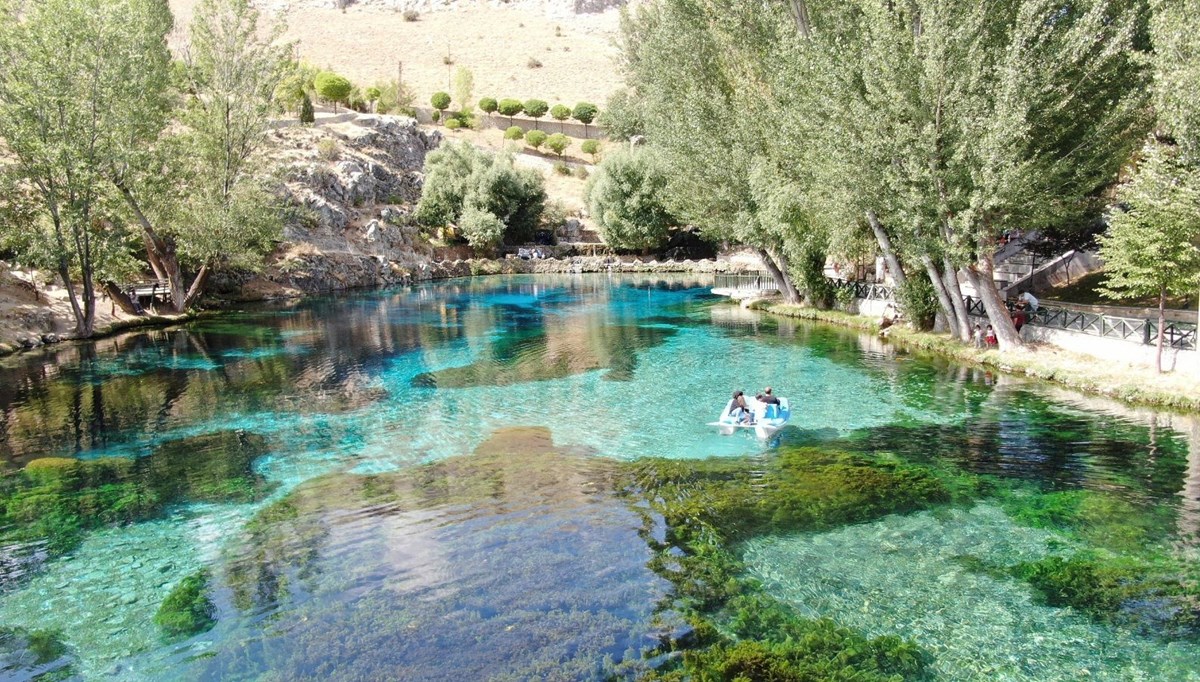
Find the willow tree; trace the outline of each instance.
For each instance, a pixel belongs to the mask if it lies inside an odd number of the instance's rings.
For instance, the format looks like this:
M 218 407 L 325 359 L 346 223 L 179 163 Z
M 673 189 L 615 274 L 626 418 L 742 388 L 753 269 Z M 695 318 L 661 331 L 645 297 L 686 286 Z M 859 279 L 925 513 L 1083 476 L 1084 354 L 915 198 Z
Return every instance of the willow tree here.
M 166 0 L 48 0 L 44 2 L 5 4 L 0 25 L 0 133 L 12 162 L 9 177 L 18 179 L 8 194 L 28 192 L 37 197 L 39 208 L 31 223 L 32 237 L 64 283 L 76 322 L 75 335 L 89 337 L 94 331 L 96 277 L 123 252 L 121 222 L 111 202 L 107 160 L 123 152 L 124 136 L 115 135 L 145 114 L 153 118 L 158 112 L 144 112 L 132 93 L 154 85 L 158 66 L 167 64 L 166 35 L 172 24 Z
M 148 261 L 157 276 L 168 281 L 173 309 L 180 313 L 196 303 L 214 268 L 255 268 L 281 231 L 281 211 L 254 162 L 254 155 L 262 147 L 267 123 L 280 82 L 288 67 L 288 47 L 275 43 L 279 28 L 262 33 L 257 12 L 244 0 L 203 0 L 196 9 L 183 58 L 189 96 L 173 112 L 182 124 L 168 135 L 155 135 L 153 125 L 130 129 L 134 147 L 145 145 L 148 151 L 123 157 L 114 164 L 113 181 L 143 234 Z M 147 110 L 160 111 L 153 93 L 148 90 L 131 96 L 143 99 Z
M 754 21 L 755 31 L 743 32 L 731 30 L 737 19 L 704 0 L 672 0 L 639 7 L 623 21 L 623 51 L 628 84 L 640 94 L 638 105 L 647 137 L 658 151 L 668 171 L 667 204 L 675 216 L 698 227 L 710 239 L 739 243 L 755 248 L 787 299 L 798 302 L 801 296 L 792 279 L 787 247 L 790 225 L 779 222 L 759 199 L 750 178 L 761 177 L 773 167 L 765 163 L 774 137 L 766 112 L 775 108 L 761 78 L 762 59 L 775 40 L 769 35 L 780 27 L 780 12 L 763 12 L 755 17 L 747 2 L 736 18 Z M 754 36 L 765 37 L 769 42 L 756 46 Z

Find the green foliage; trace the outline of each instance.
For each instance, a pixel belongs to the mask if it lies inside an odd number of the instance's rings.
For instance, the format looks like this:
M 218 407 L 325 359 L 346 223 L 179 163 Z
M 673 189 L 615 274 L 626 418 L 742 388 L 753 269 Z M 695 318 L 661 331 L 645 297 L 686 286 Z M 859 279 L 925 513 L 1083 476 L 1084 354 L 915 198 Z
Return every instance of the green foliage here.
M 443 91 L 440 91 L 432 95 L 430 102 L 435 109 L 439 111 L 445 111 L 451 104 L 451 95 Z
M 1153 46 L 1152 58 L 1155 69 L 1154 89 L 1156 111 L 1160 125 L 1178 144 L 1185 162 L 1192 166 L 1200 163 L 1200 107 L 1196 106 L 1195 93 L 1200 92 L 1200 2 L 1196 0 L 1157 0 L 1152 3 L 1153 13 L 1150 30 Z
M 314 90 L 320 98 L 335 105 L 335 113 L 337 104 L 347 100 L 353 88 L 352 83 L 346 78 L 330 71 L 325 71 L 316 75 L 314 79 Z
M 1101 256 L 1104 260 L 1107 279 L 1101 293 L 1112 298 L 1187 294 L 1200 286 L 1200 173 L 1177 162 L 1169 151 L 1152 142 L 1145 150 L 1145 157 L 1130 181 L 1118 190 L 1118 203 L 1128 208 L 1113 210 L 1108 231 L 1099 238 Z
M 436 111 L 431 112 L 431 118 L 432 122 L 437 123 L 441 118 L 442 111 L 434 110 Z
M 586 186 L 584 196 L 602 238 L 609 246 L 618 249 L 652 249 L 661 247 L 668 242 L 670 230 L 679 223 L 663 204 L 663 193 L 668 181 L 665 170 L 651 153 L 640 150 L 619 150 L 606 156 Z
M 581 147 L 582 152 L 590 155 L 595 163 L 596 161 L 596 157 L 600 150 L 600 141 L 593 139 L 583 140 Z
M 369 86 L 363 90 L 363 95 L 372 105 L 379 101 L 382 95 L 382 90 L 380 86 L 376 85 L 374 86 Z
M 510 126 L 512 123 L 512 117 L 521 113 L 524 109 L 524 105 L 521 101 L 514 99 L 507 98 L 499 101 L 497 111 L 502 115 L 510 118 Z
M 491 214 L 504 225 L 503 238 L 524 242 L 536 230 L 546 199 L 541 175 L 530 169 L 519 169 L 514 166 L 511 157 L 481 151 L 466 143 L 444 145 L 430 154 L 426 160 L 426 175 L 421 199 L 416 210 L 416 218 L 424 225 L 439 226 L 453 222 L 461 224 L 467 208 L 474 208 L 472 220 L 476 235 L 485 241 L 471 243 L 481 249 L 497 243 L 492 237 L 493 223 L 483 221 L 478 212 L 483 211 Z
M 574 108 L 572 113 L 572 117 L 582 123 L 586 126 L 592 123 L 598 113 L 598 108 L 594 104 L 586 102 L 578 102 Z
M 525 114 L 531 118 L 535 119 L 535 129 L 537 124 L 537 120 L 544 116 L 549 109 L 549 105 L 546 101 L 538 99 L 531 99 L 524 102 L 523 107 Z
M 474 205 L 466 205 L 459 221 L 459 226 L 463 234 L 470 244 L 480 250 L 485 250 L 493 248 L 499 244 L 504 236 L 505 224 L 494 214 L 482 207 Z
M 626 89 L 621 89 L 611 94 L 607 102 L 605 109 L 598 117 L 598 123 L 605 131 L 609 139 L 619 141 L 627 141 L 634 136 L 645 135 L 646 125 L 642 118 L 644 113 L 632 93 Z
M 299 62 L 289 61 L 275 91 L 275 100 L 284 111 L 302 111 L 303 101 L 308 96 L 311 106 L 311 96 L 315 90 L 314 80 L 320 69 L 306 62 Z M 186 66 L 181 64 L 180 83 L 183 87 L 187 86 Z
M 0 627 L 0 661 L 4 661 L 4 669 L 6 676 L 15 679 L 30 679 L 39 682 L 52 682 L 79 679 L 73 668 L 69 649 L 63 641 L 61 632 L 46 630 L 35 630 L 29 631 L 22 628 Z
M 458 118 L 450 118 L 446 121 L 445 125 L 448 129 L 453 130 L 457 130 L 463 127 L 462 120 Z
M 168 637 L 175 638 L 189 637 L 207 631 L 215 625 L 216 608 L 209 595 L 209 578 L 207 572 L 201 571 L 185 577 L 175 586 L 164 600 L 154 616 L 154 621 Z
M 504 139 L 514 141 L 522 140 L 525 136 L 524 130 L 519 126 L 512 126 L 507 128 L 504 134 Z
M 473 105 L 473 96 L 474 82 L 473 73 L 465 67 L 460 66 L 455 69 L 453 80 L 454 101 L 458 103 L 459 110 L 464 113 L 469 113 Z
M 337 139 L 329 137 L 325 137 L 317 141 L 317 154 L 319 159 L 329 162 L 337 161 L 341 154 L 341 146 Z
M 545 142 L 547 147 L 560 157 L 562 157 L 566 149 L 570 147 L 571 143 L 571 139 L 560 133 L 554 133 L 547 138 Z
M 555 104 L 550 110 L 551 117 L 560 122 L 560 124 L 570 119 L 572 114 L 571 108 L 562 104 Z
M 525 134 L 525 140 L 527 144 L 535 149 L 539 149 L 546 141 L 548 136 L 545 132 L 535 129 Z
M 478 105 L 481 111 L 489 115 L 495 113 L 498 109 L 498 103 L 495 98 L 485 97 L 479 100 Z
M 933 328 L 935 317 L 939 309 L 937 298 L 931 282 L 927 277 L 911 277 L 906 280 L 904 284 L 896 287 L 896 298 L 900 309 L 915 329 L 922 330 L 929 330 Z
M 415 93 L 407 86 L 398 85 L 395 80 L 377 84 L 380 94 L 376 104 L 376 112 L 382 114 L 401 114 L 414 117 L 416 112 L 413 106 L 415 99 Z
M 315 113 L 313 104 L 311 99 L 306 92 L 302 99 L 302 103 L 299 116 L 299 119 L 302 124 L 311 124 L 315 122 Z

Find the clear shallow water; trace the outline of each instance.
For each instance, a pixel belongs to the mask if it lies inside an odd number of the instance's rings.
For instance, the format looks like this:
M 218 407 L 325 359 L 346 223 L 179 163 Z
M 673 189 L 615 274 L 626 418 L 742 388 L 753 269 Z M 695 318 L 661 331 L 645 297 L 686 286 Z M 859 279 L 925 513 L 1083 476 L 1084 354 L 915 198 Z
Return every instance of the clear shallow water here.
M 721 438 L 707 428 L 734 387 L 752 391 L 769 383 L 793 400 L 793 421 L 779 445 L 831 443 L 1028 482 L 1039 490 L 1096 490 L 1135 506 L 1138 541 L 1194 553 L 1200 464 L 1194 431 L 1180 432 L 1169 415 L 1123 415 L 1071 396 L 905 354 L 865 337 L 802 324 L 777 323 L 715 303 L 698 281 L 544 277 L 482 279 L 226 314 L 175 330 L 149 332 L 17 359 L 0 367 L 0 456 L 11 470 L 42 456 L 137 458 L 133 476 L 165 503 L 153 520 L 90 531 L 64 556 L 46 561 L 37 544 L 6 548 L 0 625 L 60 629 L 83 677 L 122 679 L 375 679 L 381 674 L 416 679 L 594 679 L 638 669 L 640 655 L 671 622 L 652 613 L 670 585 L 646 568 L 649 555 L 635 512 L 606 488 L 609 463 L 646 457 L 770 457 L 770 449 L 746 437 Z M 1163 642 L 1092 622 L 1068 609 L 1032 605 L 1024 584 L 965 573 L 946 558 L 964 552 L 1013 562 L 1047 554 L 1047 531 L 1016 526 L 985 504 L 950 519 L 930 513 L 887 519 L 826 534 L 762 538 L 748 544 L 747 564 L 782 599 L 874 634 L 909 635 L 934 652 L 944 680 L 987 674 L 1010 679 L 1076 679 L 1083 669 L 1109 679 L 1185 679 L 1200 662 L 1192 645 Z M 165 645 L 150 619 L 178 578 L 204 566 L 212 572 L 219 623 L 197 638 Z M 247 520 L 290 493 L 299 515 L 248 532 Z M 476 452 L 479 467 L 413 468 Z M 989 638 L 1011 643 L 1015 658 L 981 655 Z M 954 613 L 924 618 L 922 601 L 936 597 Z M 532 457 L 487 457 L 497 439 Z M 896 550 L 880 554 L 881 539 L 897 534 Z M 854 586 L 829 588 L 832 575 Z M 879 609 L 861 609 L 864 594 Z

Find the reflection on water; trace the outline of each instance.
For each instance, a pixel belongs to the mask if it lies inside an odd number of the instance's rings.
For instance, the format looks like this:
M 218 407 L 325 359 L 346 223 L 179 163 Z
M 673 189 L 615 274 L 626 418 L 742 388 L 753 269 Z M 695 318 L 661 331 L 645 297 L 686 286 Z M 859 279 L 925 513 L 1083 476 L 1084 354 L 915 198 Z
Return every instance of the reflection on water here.
M 0 629 L 0 661 L 32 661 L 29 631 L 59 630 L 74 669 L 88 679 L 598 679 L 635 674 L 660 633 L 678 624 L 653 610 L 671 587 L 645 567 L 650 557 L 642 512 L 614 490 L 615 471 L 645 456 L 750 458 L 749 486 L 763 485 L 778 453 L 748 437 L 721 437 L 708 427 L 731 390 L 774 386 L 793 403 L 793 419 L 778 446 L 837 447 L 1001 481 L 994 498 L 956 516 L 910 515 L 823 533 L 761 538 L 748 544 L 750 567 L 781 597 L 874 634 L 898 633 L 944 655 L 936 674 L 953 680 L 997 630 L 1026 656 L 1058 661 L 1085 639 L 1113 654 L 1087 666 L 1114 680 L 1132 674 L 1178 680 L 1194 648 L 1170 649 L 1050 605 L 1023 612 L 1031 594 L 1025 584 L 966 573 L 952 559 L 978 540 L 975 556 L 1012 562 L 1070 548 L 1200 561 L 1200 426 L 1170 414 L 1127 414 L 1040 386 L 906 353 L 877 339 L 802 322 L 767 318 L 720 303 L 696 280 L 550 276 L 477 279 L 224 313 L 183 326 L 46 349 L 0 362 Z M 173 585 L 202 568 L 211 574 L 217 626 L 181 644 L 164 644 L 152 618 Z M 1073 668 L 988 661 L 976 673 L 1053 680 Z M 935 592 L 948 603 L 940 620 L 921 611 Z M 899 548 L 878 562 L 869 560 L 884 540 Z M 975 604 L 957 603 L 956 586 L 974 595 Z

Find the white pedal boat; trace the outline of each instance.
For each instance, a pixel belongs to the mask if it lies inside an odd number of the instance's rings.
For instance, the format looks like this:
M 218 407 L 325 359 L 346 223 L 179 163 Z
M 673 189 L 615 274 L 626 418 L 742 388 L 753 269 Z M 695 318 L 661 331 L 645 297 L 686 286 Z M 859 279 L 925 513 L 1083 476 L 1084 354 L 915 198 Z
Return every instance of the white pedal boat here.
M 734 400 L 729 400 L 724 408 L 718 421 L 709 423 L 709 426 L 717 426 L 721 435 L 731 435 L 739 429 L 752 429 L 757 438 L 765 440 L 770 438 L 787 424 L 790 417 L 790 406 L 787 398 L 779 398 L 780 405 L 763 403 L 752 397 L 746 396 L 746 403 L 753 417 L 752 422 L 748 423 L 743 422 L 731 412 Z

